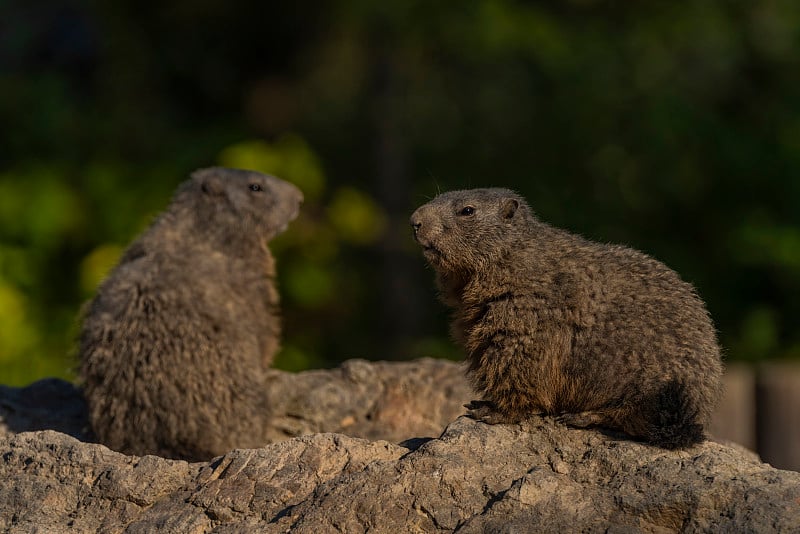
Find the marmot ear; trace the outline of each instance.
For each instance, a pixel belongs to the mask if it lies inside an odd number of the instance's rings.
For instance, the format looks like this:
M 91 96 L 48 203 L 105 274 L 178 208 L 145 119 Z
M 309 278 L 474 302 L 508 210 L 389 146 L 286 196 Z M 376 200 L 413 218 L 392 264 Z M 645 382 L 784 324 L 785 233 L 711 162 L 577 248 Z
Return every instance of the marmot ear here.
M 504 199 L 501 206 L 501 214 L 504 219 L 509 219 L 513 218 L 516 212 L 520 205 L 518 200 L 512 198 L 508 199 Z
M 224 187 L 221 180 L 218 176 L 208 175 L 203 178 L 200 186 L 203 193 L 210 196 L 220 196 L 224 194 Z

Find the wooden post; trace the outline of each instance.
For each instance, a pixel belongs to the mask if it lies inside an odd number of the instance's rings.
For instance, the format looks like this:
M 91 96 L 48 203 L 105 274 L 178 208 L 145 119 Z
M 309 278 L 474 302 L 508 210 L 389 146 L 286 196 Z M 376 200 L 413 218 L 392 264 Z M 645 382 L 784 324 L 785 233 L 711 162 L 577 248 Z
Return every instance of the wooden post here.
M 731 441 L 755 451 L 757 446 L 756 435 L 755 386 L 755 372 L 751 365 L 738 363 L 726 365 L 725 373 L 723 377 L 724 393 L 712 420 L 710 432 L 714 438 Z
M 758 451 L 762 459 L 777 468 L 783 469 L 800 470 L 800 362 L 769 362 L 760 366 L 756 391 Z

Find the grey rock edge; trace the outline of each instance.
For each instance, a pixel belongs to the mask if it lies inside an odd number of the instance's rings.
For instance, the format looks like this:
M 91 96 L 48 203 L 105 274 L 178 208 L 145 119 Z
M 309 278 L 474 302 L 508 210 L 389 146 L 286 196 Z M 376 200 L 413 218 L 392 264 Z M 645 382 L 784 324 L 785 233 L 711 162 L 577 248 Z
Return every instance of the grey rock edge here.
M 776 470 L 741 449 L 709 441 L 685 451 L 666 451 L 638 443 L 616 434 L 566 428 L 549 418 L 535 418 L 523 425 L 487 425 L 459 416 L 435 439 L 408 440 L 401 445 L 352 437 L 337 433 L 318 433 L 292 438 L 257 449 L 234 450 L 209 462 L 189 463 L 150 456 L 126 456 L 53 430 L 19 432 L 7 429 L 0 441 L 0 531 L 18 532 L 386 532 L 800 532 L 800 473 Z M 344 369 L 317 372 L 310 401 L 335 404 L 336 396 L 314 398 L 322 383 L 344 396 Z M 353 382 L 394 369 L 407 377 L 412 366 L 433 365 L 425 361 L 406 364 L 371 364 L 357 361 Z M 409 409 L 401 406 L 403 386 L 393 396 L 399 413 L 415 409 L 436 413 L 435 400 L 423 399 Z M 378 414 L 375 403 L 362 406 L 344 423 L 345 430 L 361 428 L 360 413 Z M 295 416 L 296 428 L 317 426 L 315 420 Z M 384 382 L 377 383 L 370 399 L 388 395 Z M 3 418 L 8 417 L 7 391 L 0 391 Z M 336 380 L 324 381 L 319 373 L 340 374 Z M 384 421 L 401 421 L 402 416 L 381 415 Z M 297 410 L 328 407 L 298 404 Z M 444 389 L 441 382 L 430 382 L 434 390 Z M 293 403 L 299 402 L 303 392 L 295 392 Z

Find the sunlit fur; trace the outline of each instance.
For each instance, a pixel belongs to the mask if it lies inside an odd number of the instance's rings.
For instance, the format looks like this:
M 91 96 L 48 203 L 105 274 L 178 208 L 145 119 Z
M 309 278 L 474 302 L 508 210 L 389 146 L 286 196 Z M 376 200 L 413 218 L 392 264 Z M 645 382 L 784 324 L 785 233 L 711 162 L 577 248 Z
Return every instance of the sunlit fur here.
M 620 430 L 665 448 L 687 447 L 704 439 L 704 428 L 720 395 L 722 365 L 714 327 L 705 308 L 692 286 L 663 264 L 642 253 L 626 247 L 596 243 L 539 221 L 522 197 L 507 189 L 477 189 L 444 193 L 418 209 L 410 220 L 428 263 L 435 269 L 442 301 L 454 309 L 451 332 L 467 353 L 469 378 L 485 402 L 472 402 L 470 414 L 488 422 L 517 422 L 537 413 L 555 414 L 572 426 L 597 425 Z M 465 214 L 464 207 L 474 208 L 472 214 Z
M 278 348 L 280 335 L 279 300 L 274 284 L 275 264 L 266 243 L 296 216 L 303 195 L 291 184 L 254 172 L 215 168 L 198 171 L 178 188 L 170 205 L 130 247 L 85 309 L 80 342 L 80 376 L 89 408 L 92 427 L 99 441 L 116 450 L 131 454 L 149 454 L 193 460 L 208 459 L 236 447 L 263 446 L 261 431 L 270 412 L 264 396 L 264 375 Z

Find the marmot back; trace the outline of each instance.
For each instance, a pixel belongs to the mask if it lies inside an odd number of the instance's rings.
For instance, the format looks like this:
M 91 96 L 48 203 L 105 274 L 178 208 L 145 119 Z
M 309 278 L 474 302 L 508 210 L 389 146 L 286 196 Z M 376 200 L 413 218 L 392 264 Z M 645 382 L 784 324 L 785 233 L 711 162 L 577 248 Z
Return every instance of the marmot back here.
M 267 243 L 296 217 L 303 195 L 288 182 L 255 172 L 220 168 L 198 170 L 178 188 L 169 206 L 140 237 L 131 244 L 84 312 L 80 343 L 80 375 L 94 431 L 100 441 L 114 450 L 137 455 L 149 454 L 191 460 L 206 460 L 236 447 L 256 447 L 264 444 L 261 432 L 269 412 L 264 390 L 264 375 L 278 349 L 280 336 L 279 299 L 274 285 L 275 267 Z
M 558 415 L 564 423 L 580 427 L 596 425 L 617 429 L 665 448 L 686 447 L 704 440 L 704 429 L 720 396 L 722 365 L 715 330 L 704 305 L 692 287 L 662 263 L 627 247 L 595 243 L 538 221 L 522 197 L 506 189 L 477 189 L 445 193 L 419 208 L 410 218 L 414 233 L 430 265 L 436 270 L 442 300 L 454 309 L 451 333 L 466 350 L 471 381 L 484 400 L 471 402 L 469 415 L 490 423 L 517 422 L 537 413 Z

